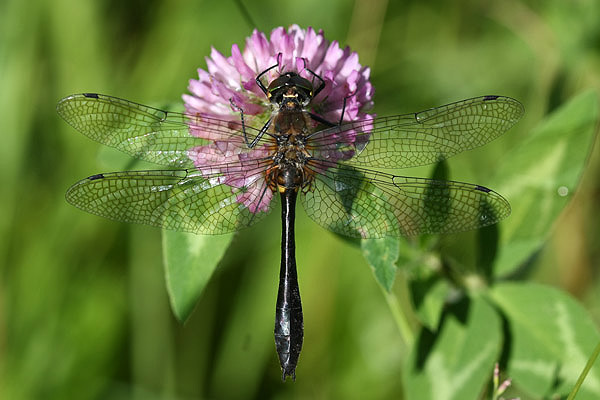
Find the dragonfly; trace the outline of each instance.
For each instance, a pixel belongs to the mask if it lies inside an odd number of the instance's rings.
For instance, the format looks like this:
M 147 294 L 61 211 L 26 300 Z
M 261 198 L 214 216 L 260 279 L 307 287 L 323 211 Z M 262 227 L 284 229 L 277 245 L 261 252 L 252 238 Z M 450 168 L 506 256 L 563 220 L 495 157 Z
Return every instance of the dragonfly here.
M 256 76 L 256 82 L 271 104 L 272 114 L 263 126 L 252 126 L 246 122 L 244 110 L 237 107 L 239 119 L 234 122 L 205 115 L 172 112 L 97 93 L 73 94 L 59 101 L 57 111 L 72 127 L 94 140 L 122 151 L 136 158 L 162 165 L 169 169 L 100 173 L 82 179 L 68 189 L 65 200 L 82 210 L 118 221 L 146 224 L 167 229 L 202 234 L 224 234 L 248 227 L 267 215 L 280 195 L 282 223 L 281 260 L 274 333 L 283 379 L 294 378 L 304 336 L 303 314 L 297 276 L 294 229 L 296 202 L 299 198 L 308 216 L 331 232 L 358 238 L 443 234 L 471 230 L 496 223 L 510 214 L 510 204 L 500 194 L 482 185 L 404 176 L 380 171 L 431 164 L 490 142 L 511 128 L 525 112 L 521 103 L 509 97 L 488 95 L 464 100 L 419 112 L 347 122 L 329 122 L 310 112 L 311 102 L 324 86 L 323 79 L 312 71 L 312 81 L 290 71 L 282 73 L 266 85 L 262 81 L 267 70 Z

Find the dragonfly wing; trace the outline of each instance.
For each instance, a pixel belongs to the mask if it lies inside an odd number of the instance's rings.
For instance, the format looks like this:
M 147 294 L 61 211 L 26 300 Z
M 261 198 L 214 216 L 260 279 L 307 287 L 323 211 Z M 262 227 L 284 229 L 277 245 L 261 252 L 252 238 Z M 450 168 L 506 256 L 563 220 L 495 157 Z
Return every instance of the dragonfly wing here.
M 232 143 L 245 151 L 240 121 L 228 121 L 203 116 L 170 112 L 147 106 L 126 100 L 100 94 L 87 93 L 72 95 L 60 100 L 57 106 L 57 113 L 76 129 L 92 139 L 120 150 L 136 158 L 163 165 L 182 168 L 192 167 L 193 163 L 188 155 L 189 150 L 218 141 Z M 256 129 L 246 126 L 246 130 L 255 133 Z M 238 118 L 232 114 L 232 119 Z
M 268 213 L 268 206 L 251 213 L 246 204 L 250 204 L 251 200 L 258 201 L 257 196 L 269 196 L 270 192 L 262 180 L 258 179 L 242 189 L 221 184 L 221 177 L 204 177 L 198 171 L 178 170 L 151 170 L 108 173 L 93 175 L 74 184 L 65 194 L 68 202 L 85 211 L 119 221 L 138 223 L 174 230 L 191 232 L 201 234 L 220 234 L 232 232 L 255 223 Z
M 373 238 L 388 236 L 411 236 L 423 234 L 443 234 L 470 230 L 496 223 L 510 214 L 510 205 L 504 198 L 494 191 L 478 185 L 451 181 L 442 181 L 393 175 L 349 166 L 314 162 L 311 167 L 318 173 L 312 188 L 305 193 L 301 200 L 308 215 L 319 224 L 332 231 L 352 237 Z
M 522 104 L 515 99 L 499 96 L 482 96 L 426 110 L 421 112 L 346 123 L 340 126 L 329 128 L 312 135 L 310 144 L 315 148 L 313 155 L 317 158 L 330 159 L 333 151 L 348 164 L 381 168 L 403 168 L 429 164 L 448 158 L 461 152 L 481 146 L 495 139 L 511 128 L 520 119 L 524 112 Z

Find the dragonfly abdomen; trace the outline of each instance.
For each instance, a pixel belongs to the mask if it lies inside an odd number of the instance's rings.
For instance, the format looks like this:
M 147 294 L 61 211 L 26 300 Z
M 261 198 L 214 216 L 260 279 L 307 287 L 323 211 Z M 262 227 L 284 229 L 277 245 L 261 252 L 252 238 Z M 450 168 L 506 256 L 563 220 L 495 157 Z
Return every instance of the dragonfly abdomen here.
M 279 286 L 276 307 L 276 314 L 274 332 L 276 347 L 282 370 L 282 378 L 284 381 L 287 375 L 295 379 L 295 370 L 302 346 L 303 338 L 303 320 L 301 300 L 297 276 L 295 253 L 295 238 L 294 231 L 297 190 L 285 190 L 280 192 L 282 204 L 282 246 Z
M 292 306 L 288 305 L 281 307 L 276 307 L 275 332 L 275 338 L 276 350 L 278 354 L 282 371 L 284 381 L 286 376 L 291 376 L 295 380 L 295 369 L 297 365 L 303 342 L 303 314 L 298 291 L 298 306 Z

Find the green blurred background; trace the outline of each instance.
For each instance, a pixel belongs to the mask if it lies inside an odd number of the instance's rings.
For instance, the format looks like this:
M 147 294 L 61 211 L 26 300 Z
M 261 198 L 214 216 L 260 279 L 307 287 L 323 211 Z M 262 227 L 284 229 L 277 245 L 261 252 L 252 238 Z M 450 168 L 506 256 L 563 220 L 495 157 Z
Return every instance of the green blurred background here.
M 258 225 L 237 235 L 190 320 L 182 327 L 171 314 L 165 288 L 159 230 L 110 221 L 81 212 L 65 203 L 63 195 L 70 184 L 90 174 L 118 169 L 98 157 L 101 146 L 73 130 L 55 114 L 56 101 L 69 94 L 92 91 L 159 106 L 179 102 L 189 79 L 197 77 L 196 68 L 205 68 L 211 45 L 228 56 L 233 42 L 242 45 L 252 28 L 235 1 L 159 1 L 4 0 L 0 5 L 0 175 L 3 193 L 0 197 L 0 399 L 5 399 L 380 398 L 401 398 L 400 369 L 406 354 L 384 296 L 358 249 L 317 226 L 300 211 L 297 223 L 297 254 L 305 315 L 305 341 L 295 383 L 282 384 L 272 336 L 279 263 L 280 224 L 277 211 Z M 485 147 L 451 159 L 451 178 L 485 185 L 499 159 L 518 145 L 543 116 L 585 88 L 600 89 L 600 1 L 550 1 L 315 1 L 283 2 L 271 1 L 244 2 L 258 29 L 269 32 L 273 27 L 294 24 L 324 29 L 327 38 L 351 46 L 371 69 L 378 115 L 411 112 L 482 94 L 501 94 L 519 99 L 526 108 L 526 117 L 510 132 Z M 561 287 L 579 298 L 600 324 L 600 301 L 597 278 L 600 259 L 599 188 L 600 157 L 596 146 L 577 193 L 554 227 L 553 235 L 535 262 L 532 279 Z M 394 289 L 401 296 L 405 296 L 401 279 Z M 405 173 L 426 176 L 430 168 Z M 515 209 L 519 200 L 508 198 Z

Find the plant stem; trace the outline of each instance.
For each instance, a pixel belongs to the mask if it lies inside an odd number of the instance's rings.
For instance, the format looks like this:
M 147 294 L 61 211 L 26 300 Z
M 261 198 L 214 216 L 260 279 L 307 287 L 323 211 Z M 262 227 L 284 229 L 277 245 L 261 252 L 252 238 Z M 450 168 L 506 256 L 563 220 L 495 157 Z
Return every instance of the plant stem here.
M 392 292 L 388 292 L 380 285 L 379 285 L 391 311 L 401 336 L 403 341 L 408 347 L 412 347 L 414 340 L 414 334 L 410 326 L 405 308 L 401 305 L 399 300 L 396 295 Z
M 600 353 L 600 342 L 599 342 L 592 353 L 578 379 L 573 389 L 566 400 L 573 400 L 578 392 L 586 377 L 588 373 L 598 357 Z

